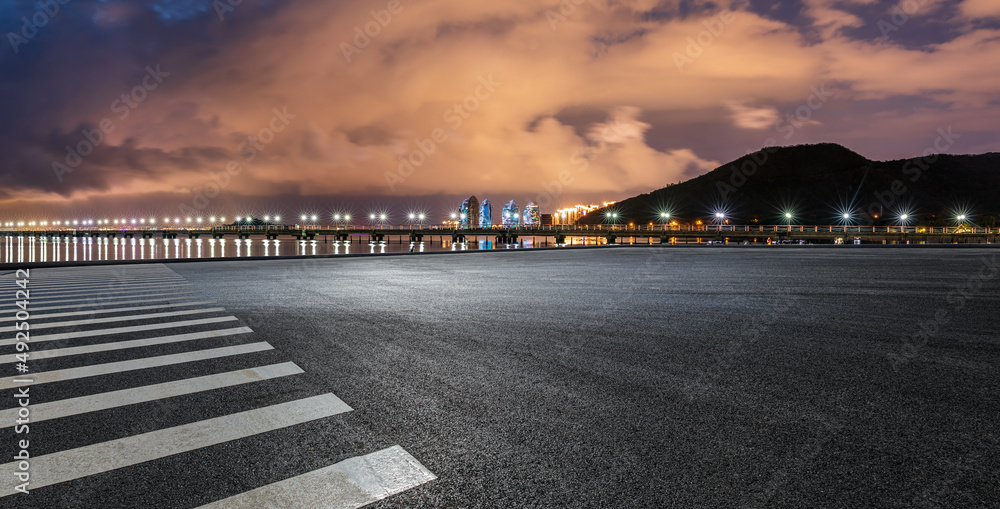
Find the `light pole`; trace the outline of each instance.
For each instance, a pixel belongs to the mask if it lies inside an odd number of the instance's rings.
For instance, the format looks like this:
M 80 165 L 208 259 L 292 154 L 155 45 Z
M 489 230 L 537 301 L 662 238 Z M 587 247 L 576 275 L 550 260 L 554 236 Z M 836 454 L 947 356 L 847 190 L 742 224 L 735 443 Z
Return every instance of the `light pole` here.
M 666 231 L 668 225 L 670 220 L 671 214 L 667 212 L 661 212 L 660 215 L 663 225 L 663 230 Z

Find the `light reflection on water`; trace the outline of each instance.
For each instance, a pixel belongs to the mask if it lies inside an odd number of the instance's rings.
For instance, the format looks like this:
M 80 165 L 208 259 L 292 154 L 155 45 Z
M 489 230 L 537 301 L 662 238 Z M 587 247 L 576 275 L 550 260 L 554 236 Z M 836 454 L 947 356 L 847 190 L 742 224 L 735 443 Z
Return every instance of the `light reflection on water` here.
M 4 235 L 0 237 L 3 247 L 2 263 L 59 262 L 63 261 L 160 260 L 197 258 L 254 257 L 363 254 L 374 255 L 391 253 L 518 249 L 529 249 L 535 247 L 551 247 L 555 245 L 553 237 L 526 237 L 513 244 L 498 244 L 492 240 L 473 237 L 469 242 L 453 243 L 449 236 L 439 236 L 423 242 L 410 242 L 408 236 L 386 236 L 383 242 L 370 242 L 368 235 L 353 235 L 351 241 L 338 241 L 319 238 L 314 240 L 280 239 L 268 239 L 262 235 L 244 239 L 232 238 L 183 238 L 165 239 L 159 238 L 53 237 Z M 576 237 L 566 241 L 573 245 L 589 245 L 604 244 L 603 239 Z

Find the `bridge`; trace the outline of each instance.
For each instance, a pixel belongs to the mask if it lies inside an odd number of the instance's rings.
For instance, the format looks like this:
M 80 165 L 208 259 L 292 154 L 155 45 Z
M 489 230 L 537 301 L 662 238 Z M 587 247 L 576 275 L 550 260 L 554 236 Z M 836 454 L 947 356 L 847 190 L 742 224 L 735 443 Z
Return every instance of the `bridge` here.
M 553 238 L 558 245 L 581 237 L 607 243 L 670 243 L 734 242 L 738 243 L 797 242 L 834 244 L 856 242 L 886 244 L 951 244 L 955 243 L 990 244 L 1000 241 L 1000 228 L 957 226 L 943 227 L 905 226 L 798 225 L 567 225 L 505 228 L 498 226 L 488 229 L 458 229 L 451 225 L 329 225 L 307 224 L 302 225 L 228 225 L 205 227 L 114 227 L 100 226 L 42 229 L 17 227 L 0 228 L 0 237 L 10 240 L 14 238 L 28 238 L 59 243 L 81 238 L 126 239 L 192 239 L 207 238 L 212 239 L 264 237 L 268 239 L 327 240 L 346 242 L 384 242 L 394 238 L 402 242 L 445 241 L 460 242 L 488 240 L 506 244 L 516 243 L 520 239 L 532 237 Z

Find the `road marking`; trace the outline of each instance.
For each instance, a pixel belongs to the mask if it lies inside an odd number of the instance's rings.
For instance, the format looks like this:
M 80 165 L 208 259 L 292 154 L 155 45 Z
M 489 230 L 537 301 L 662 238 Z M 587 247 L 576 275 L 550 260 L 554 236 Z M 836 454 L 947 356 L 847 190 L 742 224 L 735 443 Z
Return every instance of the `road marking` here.
M 48 322 L 39 324 L 31 323 L 31 330 L 51 328 L 65 327 L 127 321 L 172 317 L 215 312 L 226 312 L 225 308 L 221 307 L 176 311 L 136 315 L 127 315 L 92 319 Z M 5 327 L 0 327 L 0 332 L 11 332 L 16 330 L 14 325 Z
M 265 342 L 247 344 L 152 357 L 65 369 L 32 373 L 28 376 L 22 375 L 0 378 L 0 390 L 104 375 L 198 361 L 257 352 L 274 349 L 271 345 Z M 16 379 L 23 382 L 15 382 Z
M 77 355 L 150 346 L 226 336 L 254 332 L 248 327 L 233 328 L 174 335 L 119 342 L 105 343 L 75 347 L 45 350 L 34 350 L 30 352 L 30 361 L 66 356 Z M 19 362 L 18 354 L 0 355 L 0 364 Z
M 31 460 L 31 489 L 36 489 L 191 451 L 351 411 L 348 405 L 331 393 L 309 398 L 228 415 L 37 457 Z M 0 478 L 15 480 L 16 461 L 0 466 Z M 13 481 L 3 483 L 0 497 L 16 494 Z
M 154 284 L 106 285 L 102 287 L 96 287 L 89 289 L 80 289 L 68 291 L 50 292 L 46 291 L 40 292 L 36 291 L 36 295 L 30 300 L 45 300 L 56 297 L 84 296 L 93 294 L 122 293 L 133 293 L 161 289 L 165 286 L 172 288 L 179 288 L 184 287 L 193 288 L 192 284 L 185 282 L 184 283 Z M 35 290 L 34 285 L 30 285 L 30 289 Z
M 196 509 L 240 509 L 248 507 L 264 509 L 358 508 L 437 479 L 438 478 L 398 444 L 389 448 L 366 455 L 350 458 L 329 466 L 202 506 Z
M 163 295 L 169 293 L 155 292 L 156 289 L 148 289 L 146 290 L 125 290 L 110 292 L 78 295 L 67 298 L 40 297 L 36 296 L 28 300 L 33 304 L 47 304 L 67 302 L 86 302 L 94 300 L 120 299 L 129 298 L 140 298 L 155 295 Z M 186 288 L 174 289 L 168 294 L 182 294 L 197 295 L 201 293 L 192 287 Z M 3 307 L 12 307 L 16 305 L 12 300 L 9 305 L 5 303 Z M 114 296 L 104 297 L 97 296 L 106 294 L 111 294 Z
M 154 330 L 199 325 L 218 323 L 226 321 L 237 321 L 238 319 L 234 316 L 227 316 L 223 317 L 215 317 L 202 319 L 160 323 L 121 327 L 106 329 L 100 329 L 31 336 L 30 342 L 34 343 L 58 340 L 79 338 Z M 16 338 L 0 339 L 0 346 L 13 344 L 17 342 Z
M 95 314 L 104 314 L 118 312 L 124 312 L 157 309 L 186 306 L 215 304 L 215 301 L 193 301 L 195 302 L 176 303 L 144 306 L 132 307 L 94 309 L 82 311 L 67 312 L 43 314 L 32 314 L 29 318 L 33 321 L 41 319 L 54 318 Z M 1 317 L 0 322 L 7 321 L 15 321 L 17 317 Z M 36 309 L 31 309 L 31 311 L 39 311 Z
M 92 288 L 102 289 L 111 286 L 142 284 L 167 284 L 175 282 L 186 283 L 187 279 L 178 276 L 174 277 L 152 277 L 130 278 L 119 278 L 115 277 L 88 281 L 79 281 L 61 280 L 49 282 L 39 281 L 33 278 L 31 280 L 31 288 L 46 289 L 61 289 L 72 290 Z
M 173 292 L 124 296 L 101 297 L 66 299 L 48 301 L 47 304 L 56 303 L 74 302 L 83 303 L 91 303 L 95 301 L 113 301 L 125 299 L 156 297 L 164 297 L 156 300 L 203 298 L 205 297 L 194 291 L 179 291 Z M 31 311 L 77 307 L 83 304 L 73 304 L 57 306 L 36 307 L 32 304 L 29 308 Z M 0 305 L 0 311 L 5 311 L 5 308 L 19 309 L 13 301 L 7 301 L 10 302 Z M 125 301 L 127 302 L 115 303 L 113 302 L 108 304 L 127 304 L 139 302 L 152 302 L 150 301 Z
M 128 389 L 32 405 L 31 410 L 31 421 L 37 422 L 174 397 L 303 373 L 304 371 L 292 362 L 287 362 L 254 368 L 198 377 Z M 18 408 L 0 411 L 0 429 L 15 426 Z

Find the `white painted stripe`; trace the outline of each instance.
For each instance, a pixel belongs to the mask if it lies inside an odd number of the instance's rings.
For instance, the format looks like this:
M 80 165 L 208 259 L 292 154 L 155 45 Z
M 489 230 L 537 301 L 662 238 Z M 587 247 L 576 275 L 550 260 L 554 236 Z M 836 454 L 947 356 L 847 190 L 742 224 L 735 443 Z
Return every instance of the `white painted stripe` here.
M 52 358 L 135 348 L 219 337 L 254 332 L 248 327 L 239 327 L 235 328 L 191 333 L 125 341 L 46 350 L 33 350 L 28 352 L 30 361 Z M 18 354 L 0 355 L 0 364 L 14 363 L 18 361 Z
M 189 283 L 152 284 L 105 285 L 86 289 L 82 289 L 63 291 L 45 291 L 39 292 L 29 285 L 29 290 L 35 290 L 30 300 L 43 300 L 55 298 L 76 297 L 91 295 L 130 293 L 136 293 L 146 291 L 161 290 L 165 288 L 176 289 L 181 288 L 188 289 L 194 287 Z
M 111 283 L 139 283 L 147 281 L 185 281 L 185 278 L 177 274 L 167 275 L 139 275 L 123 276 L 116 274 L 109 274 L 105 275 L 97 275 L 92 278 L 82 279 L 75 279 L 64 277 L 55 277 L 51 279 L 45 279 L 37 277 L 28 277 L 29 287 L 38 286 L 36 287 L 56 288 L 62 286 L 86 286 L 103 285 Z M 12 278 L 3 282 L 2 284 L 15 285 L 24 278 Z
M 177 307 L 214 304 L 214 301 L 194 301 L 189 302 L 155 305 L 131 307 L 112 308 L 90 309 L 82 311 L 41 314 L 37 314 L 31 313 L 30 318 L 32 321 L 42 319 L 87 315 L 98 314 L 105 314 L 119 312 L 125 312 L 158 309 Z M 16 317 L 13 316 L 9 317 L 0 317 L 0 322 L 9 321 L 17 321 Z M 29 305 L 29 311 L 39 311 L 36 309 L 32 309 Z
M 174 272 L 166 273 L 157 272 L 139 273 L 112 272 L 107 272 L 90 274 L 85 276 L 68 274 L 52 274 L 42 275 L 37 272 L 30 274 L 29 281 L 44 284 L 81 283 L 106 282 L 111 279 L 118 280 L 139 280 L 145 278 L 161 279 L 174 278 L 182 278 L 182 276 Z M 16 281 L 23 278 L 13 278 L 8 281 Z
M 74 302 L 81 303 L 87 303 L 99 301 L 116 301 L 125 299 L 146 298 L 150 297 L 169 296 L 167 298 L 203 298 L 204 296 L 195 291 L 188 291 L 183 290 L 169 292 L 137 295 L 99 297 L 84 297 L 68 299 L 52 300 L 46 300 L 46 304 Z M 3 308 L 19 309 L 14 301 L 9 301 L 0 306 L 0 312 L 5 312 Z M 36 302 L 33 298 L 29 303 L 29 310 L 54 309 L 58 309 L 55 307 L 35 307 Z M 64 307 L 72 307 L 79 304 L 63 306 Z M 134 303 L 129 300 L 122 303 Z
M 31 405 L 31 421 L 37 422 L 174 397 L 303 373 L 304 371 L 292 362 L 288 362 L 254 368 L 198 377 L 93 395 Z M 0 411 L 0 429 L 15 425 L 18 407 Z
M 184 363 L 269 350 L 274 348 L 266 342 L 248 344 L 145 358 L 58 370 L 33 373 L 4 378 L 0 378 L 0 390 L 84 378 Z M 15 383 L 14 379 L 25 380 L 31 380 L 31 383 Z
M 49 341 L 106 335 L 146 331 L 171 328 L 218 323 L 228 321 L 237 321 L 238 319 L 234 316 L 227 316 L 223 317 L 215 317 L 202 319 L 160 323 L 104 329 L 100 329 L 31 336 L 30 342 L 35 343 Z M 8 339 L 0 339 L 0 346 L 14 344 L 17 340 L 15 337 Z
M 107 291 L 109 288 L 115 290 L 125 288 L 143 288 L 151 286 L 174 286 L 190 284 L 186 279 L 176 279 L 152 280 L 147 279 L 139 280 L 106 280 L 102 282 L 90 284 L 47 284 L 49 285 L 38 284 L 33 281 L 29 283 L 28 288 L 34 293 L 38 293 L 41 295 L 55 295 L 63 293 L 73 293 Z M 12 285 L 8 289 L 21 289 L 20 286 Z
M 34 306 L 40 304 L 45 305 L 57 303 L 76 302 L 86 302 L 102 300 L 132 298 L 130 299 L 143 298 L 155 295 L 176 294 L 197 295 L 204 298 L 197 289 L 193 287 L 172 289 L 168 292 L 160 291 L 154 289 L 141 291 L 128 291 L 128 290 L 71 296 L 66 297 L 52 298 L 47 297 L 43 298 L 35 296 L 29 299 L 30 305 Z M 16 308 L 16 303 L 13 299 L 6 302 L 0 307 L 7 308 Z
M 263 509 L 359 508 L 436 479 L 437 477 L 400 446 L 396 445 L 377 452 L 348 459 L 330 466 L 268 485 L 203 506 L 197 509 L 241 509 L 249 507 Z
M 107 273 L 120 274 L 124 273 L 135 274 L 142 274 L 146 273 L 153 274 L 172 274 L 176 273 L 161 263 L 149 263 L 151 264 L 133 265 L 97 265 L 81 267 L 80 266 L 70 267 L 48 267 L 32 269 L 32 273 L 33 277 L 44 277 L 58 275 L 72 275 L 78 277 L 84 277 L 96 274 L 103 274 Z
M 351 411 L 350 407 L 332 393 L 196 422 L 37 457 L 31 460 L 31 489 L 36 489 L 215 445 Z M 16 494 L 13 484 L 16 462 L 0 465 L 0 478 L 9 479 L 3 484 L 0 497 Z
M 31 330 L 96 324 L 151 319 L 181 316 L 196 314 L 219 312 L 224 312 L 226 308 L 220 307 L 199 309 L 135 315 L 126 315 L 91 319 L 47 322 L 37 324 L 31 321 Z M 8 326 L 6 327 L 0 327 L 0 332 L 14 332 L 16 326 Z
M 150 304 L 160 302 L 182 300 L 191 300 L 195 298 L 204 298 L 204 296 L 177 296 L 175 297 L 167 297 L 156 299 L 114 302 L 94 303 L 68 304 L 53 306 L 46 306 L 36 307 L 29 304 L 28 309 L 31 313 L 42 311 L 48 311 L 62 309 L 86 309 L 90 310 L 103 309 L 113 310 L 123 308 L 107 307 L 110 306 L 121 306 L 137 304 Z M 0 309 L 0 313 L 4 313 L 4 310 Z
M 61 289 L 95 287 L 102 287 L 111 284 L 127 284 L 161 282 L 187 282 L 184 277 L 176 276 L 157 276 L 135 277 L 122 278 L 113 276 L 102 278 L 98 278 L 87 280 L 77 280 L 57 279 L 50 281 L 41 281 L 36 278 L 29 278 L 29 288 L 35 288 L 50 289 L 52 288 Z M 15 280 L 7 282 L 12 286 L 18 286 Z

